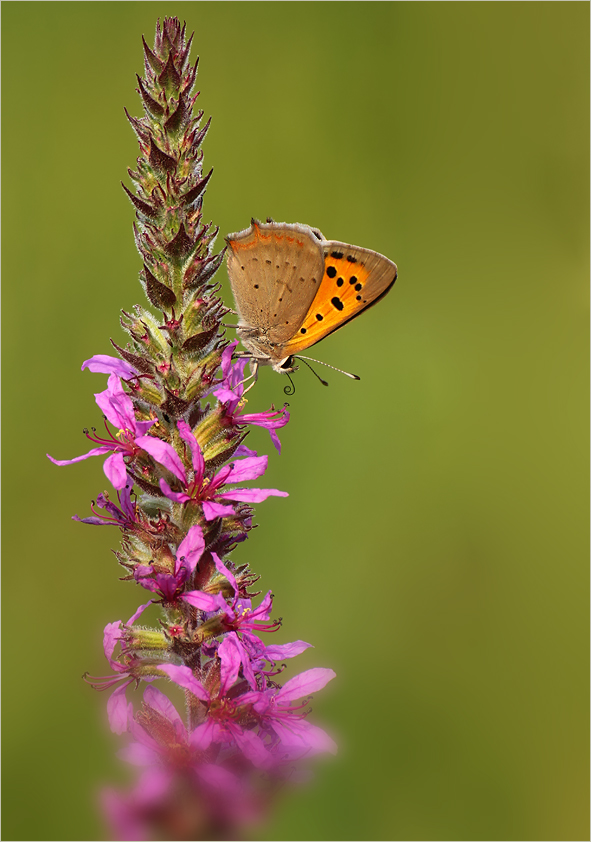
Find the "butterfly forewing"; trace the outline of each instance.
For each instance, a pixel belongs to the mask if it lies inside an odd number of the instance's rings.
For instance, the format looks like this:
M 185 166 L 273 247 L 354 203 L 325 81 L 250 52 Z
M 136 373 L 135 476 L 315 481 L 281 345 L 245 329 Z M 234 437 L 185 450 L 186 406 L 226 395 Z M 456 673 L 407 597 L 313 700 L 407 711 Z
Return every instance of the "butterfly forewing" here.
M 389 291 L 397 278 L 397 267 L 392 261 L 376 252 L 334 241 L 325 241 L 322 245 L 324 253 L 324 271 L 321 284 L 300 325 L 281 351 L 283 356 L 296 354 L 315 344 L 374 304 Z
M 230 249 L 228 259 L 228 272 L 240 319 L 240 325 L 253 329 L 255 334 L 262 336 L 271 344 L 280 346 L 289 341 L 299 328 L 323 279 L 324 261 L 323 241 L 306 225 L 281 223 L 259 223 L 254 220 L 249 228 L 226 238 Z

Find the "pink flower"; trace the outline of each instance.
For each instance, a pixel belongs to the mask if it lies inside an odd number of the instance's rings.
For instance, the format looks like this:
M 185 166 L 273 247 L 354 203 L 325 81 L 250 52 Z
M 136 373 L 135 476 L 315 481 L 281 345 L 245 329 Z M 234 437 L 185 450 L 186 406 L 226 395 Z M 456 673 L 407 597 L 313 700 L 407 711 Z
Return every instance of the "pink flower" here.
M 130 793 L 122 794 L 110 789 L 103 793 L 103 804 L 116 833 L 115 838 L 137 840 L 151 838 L 150 828 L 153 817 L 170 812 L 192 828 L 178 838 L 206 838 L 203 833 L 209 822 L 223 826 L 233 823 L 238 826 L 261 820 L 262 802 L 259 793 L 249 784 L 240 753 L 232 750 L 222 752 L 203 749 L 199 740 L 194 738 L 194 733 L 186 729 L 177 711 L 163 693 L 151 686 L 145 689 L 142 709 L 128 722 L 133 741 L 119 754 L 121 758 L 142 770 L 136 784 Z M 183 784 L 179 791 L 179 780 Z
M 75 514 L 72 519 L 77 521 L 93 525 L 117 525 L 124 529 L 132 529 L 138 525 L 138 518 L 137 520 L 138 509 L 137 505 L 131 498 L 132 483 L 128 482 L 124 488 L 117 492 L 120 507 L 111 502 L 106 495 L 101 493 L 97 497 L 96 504 L 93 502 L 91 508 L 93 512 L 93 516 L 85 518 L 80 518 Z M 101 515 L 94 508 L 95 504 L 98 508 L 105 510 L 107 514 Z
M 195 776 L 197 783 L 216 789 L 221 788 L 226 791 L 238 788 L 238 779 L 221 765 L 213 765 L 205 752 L 197 729 L 188 731 L 174 706 L 164 694 L 154 687 L 148 686 L 144 692 L 144 703 L 141 710 L 133 717 L 129 717 L 128 728 L 134 740 L 118 753 L 121 758 L 132 765 L 144 767 L 148 770 L 137 789 L 149 786 L 152 797 L 164 794 L 175 774 L 186 771 Z
M 253 631 L 261 631 L 270 632 L 277 631 L 281 625 L 280 621 L 270 622 L 270 616 L 272 609 L 272 592 L 268 592 L 258 607 L 253 610 L 251 600 L 240 598 L 237 580 L 214 552 L 212 556 L 217 569 L 228 581 L 235 593 L 232 602 L 229 606 L 224 599 L 219 599 L 219 606 L 225 614 L 223 625 L 229 631 L 239 631 L 243 634 L 248 634 Z
M 84 460 L 92 456 L 112 453 L 104 463 L 104 472 L 116 490 L 123 489 L 127 482 L 127 462 L 134 459 L 139 450 L 144 450 L 169 469 L 170 464 L 182 467 L 182 463 L 171 445 L 146 434 L 156 421 L 140 421 L 136 419 L 131 399 L 124 391 L 118 376 L 114 373 L 109 376 L 107 391 L 95 394 L 96 402 L 110 423 L 119 430 L 115 437 L 107 427 L 109 438 L 100 438 L 85 431 L 88 439 L 99 445 L 83 455 L 70 460 L 57 460 L 47 454 L 48 458 L 55 464 L 59 466 L 67 465 Z
M 174 602 L 179 599 L 183 600 L 203 611 L 210 612 L 215 611 L 219 608 L 218 601 L 218 595 L 213 595 L 197 590 L 184 591 L 185 584 L 194 571 L 205 547 L 205 542 L 202 529 L 199 525 L 193 525 L 177 549 L 173 572 L 155 570 L 151 565 L 137 565 L 134 571 L 134 579 L 145 588 L 160 595 L 161 599 L 166 602 Z
M 221 679 L 215 691 L 208 690 L 200 680 L 196 678 L 189 667 L 170 664 L 161 664 L 160 671 L 166 674 L 177 684 L 195 695 L 209 707 L 206 721 L 195 729 L 191 736 L 192 745 L 205 752 L 212 744 L 229 745 L 238 749 L 256 768 L 269 768 L 273 763 L 273 759 L 260 736 L 254 731 L 240 723 L 244 722 L 246 712 L 242 709 L 240 696 L 234 695 L 230 698 L 227 691 L 234 686 L 240 666 L 240 657 L 232 643 L 224 640 L 218 650 L 221 661 Z
M 189 449 L 193 470 L 190 478 L 177 456 L 178 463 L 163 463 L 177 478 L 182 484 L 184 491 L 173 491 L 165 479 L 160 479 L 160 488 L 169 499 L 181 503 L 193 502 L 202 504 L 205 520 L 236 515 L 234 506 L 225 501 L 256 503 L 262 502 L 270 496 L 278 496 L 287 497 L 288 493 L 273 489 L 247 488 L 236 488 L 224 491 L 223 486 L 257 478 L 264 474 L 268 460 L 267 456 L 258 457 L 254 452 L 242 447 L 237 450 L 237 455 L 248 454 L 245 458 L 224 467 L 210 479 L 205 476 L 205 463 L 202 451 L 188 424 L 181 419 L 176 424 L 180 435 Z
M 152 677 L 146 669 L 146 661 L 137 657 L 132 653 L 127 653 L 123 656 L 124 664 L 112 657 L 116 645 L 125 636 L 121 621 L 107 624 L 104 630 L 103 645 L 105 655 L 116 675 L 104 677 L 84 676 L 85 680 L 96 690 L 103 691 L 120 684 L 111 695 L 107 704 L 107 712 L 111 730 L 117 734 L 123 734 L 127 729 L 127 722 L 131 703 L 128 705 L 125 693 L 127 688 L 133 681 L 137 682 L 142 679 L 146 681 L 153 681 L 157 675 L 157 671 L 152 671 Z M 125 625 L 130 627 L 153 601 L 149 602 L 139 607 Z
M 281 747 L 287 749 L 291 755 L 302 756 L 325 752 L 336 754 L 337 748 L 331 737 L 322 729 L 308 722 L 305 717 L 309 711 L 303 710 L 308 700 L 300 705 L 293 706 L 292 703 L 321 689 L 336 675 L 332 669 L 312 668 L 287 681 L 280 689 L 272 688 L 262 691 L 249 691 L 242 698 L 242 704 L 252 704 L 253 709 L 258 715 L 262 724 L 274 731 L 280 742 Z
M 336 675 L 332 670 L 316 668 L 307 671 L 291 679 L 281 688 L 258 690 L 251 666 L 246 663 L 247 654 L 235 633 L 229 633 L 219 646 L 220 680 L 205 684 L 197 678 L 189 667 L 166 664 L 160 666 L 160 671 L 166 674 L 177 684 L 192 693 L 207 706 L 207 719 L 192 732 L 192 743 L 205 750 L 214 743 L 235 745 L 255 767 L 268 769 L 284 761 L 285 757 L 281 752 L 285 750 L 290 755 L 307 755 L 325 751 L 336 753 L 336 744 L 323 730 L 307 722 L 305 718 L 309 711 L 303 710 L 308 701 L 293 707 L 293 702 L 324 687 Z M 248 683 L 239 678 L 242 669 Z
M 244 388 L 244 370 L 248 360 L 242 359 L 232 364 L 232 355 L 239 342 L 235 341 L 225 348 L 222 357 L 222 371 L 223 377 L 221 386 L 212 392 L 224 406 L 224 416 L 232 425 L 251 424 L 268 429 L 273 443 L 280 453 L 281 445 L 275 430 L 283 427 L 288 423 L 290 415 L 285 407 L 281 410 L 276 410 L 272 407 L 269 411 L 251 414 L 240 414 L 239 409 L 243 402 Z

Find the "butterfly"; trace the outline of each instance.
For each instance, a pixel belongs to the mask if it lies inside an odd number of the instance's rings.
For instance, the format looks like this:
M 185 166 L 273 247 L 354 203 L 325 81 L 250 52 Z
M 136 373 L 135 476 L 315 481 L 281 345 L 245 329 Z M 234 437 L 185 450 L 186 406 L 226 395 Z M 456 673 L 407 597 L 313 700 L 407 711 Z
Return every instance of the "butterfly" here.
M 397 267 L 392 261 L 375 251 L 326 239 L 319 230 L 303 224 L 278 223 L 269 219 L 265 224 L 253 219 L 248 229 L 227 236 L 227 269 L 239 319 L 237 334 L 255 366 L 270 364 L 275 372 L 288 374 L 295 371 L 294 360 L 298 355 L 350 321 L 376 303 L 391 289 L 397 278 Z

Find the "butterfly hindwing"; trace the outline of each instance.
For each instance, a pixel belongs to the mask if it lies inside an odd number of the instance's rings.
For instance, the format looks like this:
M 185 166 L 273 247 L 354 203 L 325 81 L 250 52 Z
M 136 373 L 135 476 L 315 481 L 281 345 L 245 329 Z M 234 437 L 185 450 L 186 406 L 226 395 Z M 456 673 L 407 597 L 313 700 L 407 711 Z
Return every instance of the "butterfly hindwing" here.
M 261 223 L 254 220 L 248 229 L 229 236 L 228 274 L 240 318 L 240 324 L 248 327 L 271 343 L 282 345 L 294 336 L 322 282 L 324 267 L 323 241 L 314 230 L 305 225 L 281 223 Z
M 281 350 L 283 356 L 296 354 L 315 344 L 374 304 L 389 291 L 397 278 L 397 267 L 392 261 L 374 251 L 334 241 L 324 241 L 322 245 L 324 253 L 324 272 L 320 286 L 297 331 Z

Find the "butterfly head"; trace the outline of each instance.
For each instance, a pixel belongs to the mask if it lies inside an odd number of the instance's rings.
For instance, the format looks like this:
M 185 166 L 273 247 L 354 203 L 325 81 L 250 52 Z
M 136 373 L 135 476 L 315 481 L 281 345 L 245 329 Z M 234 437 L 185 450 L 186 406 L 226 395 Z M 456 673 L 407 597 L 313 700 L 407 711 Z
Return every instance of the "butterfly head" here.
M 272 367 L 275 372 L 282 374 L 289 374 L 297 371 L 299 367 L 294 365 L 294 357 L 295 356 L 291 355 L 278 362 L 272 362 Z

